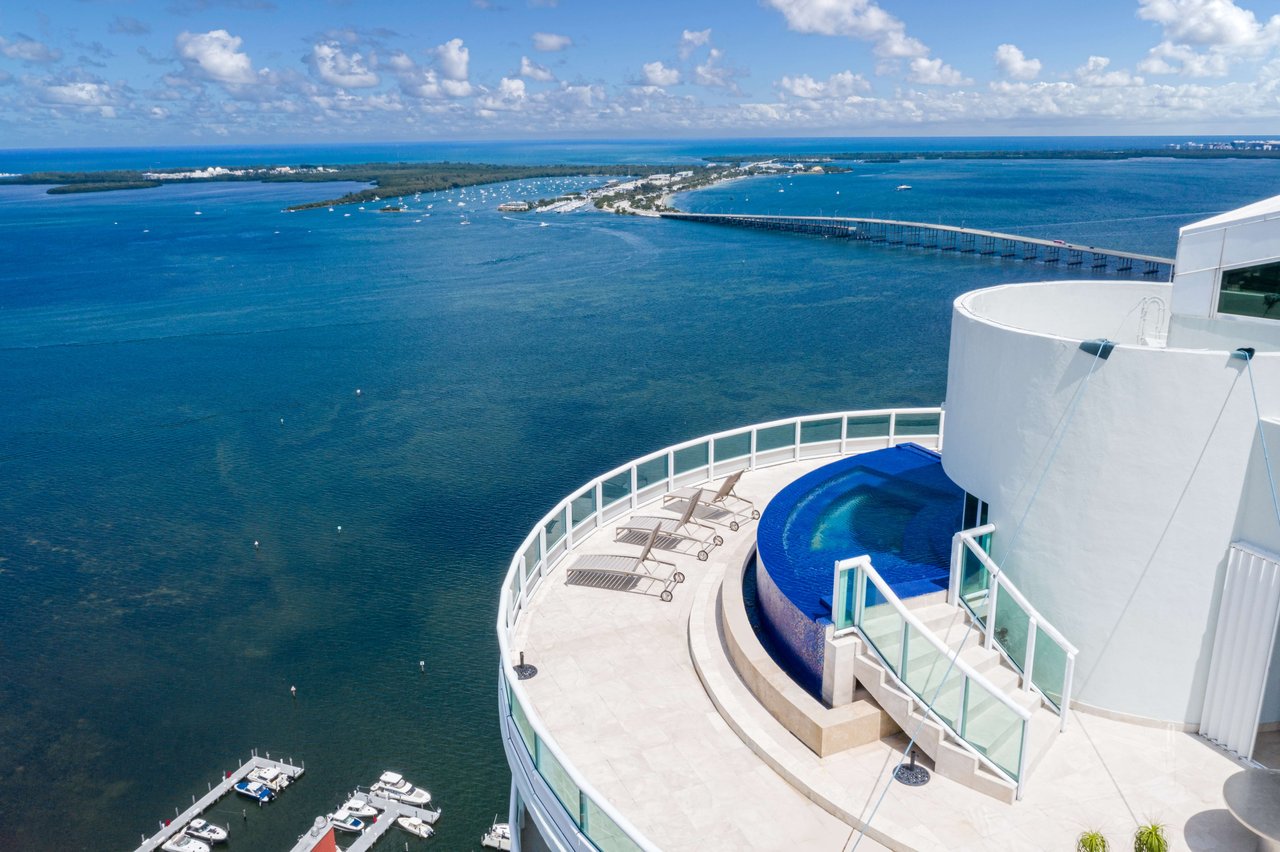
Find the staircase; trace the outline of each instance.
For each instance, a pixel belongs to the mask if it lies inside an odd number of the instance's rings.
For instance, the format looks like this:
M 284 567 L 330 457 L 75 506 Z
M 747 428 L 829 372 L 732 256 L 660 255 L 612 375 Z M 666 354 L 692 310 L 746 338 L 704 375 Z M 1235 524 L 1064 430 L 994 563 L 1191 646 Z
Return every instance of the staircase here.
M 1025 779 L 1052 743 L 1061 726 L 1058 714 L 1044 703 L 1038 692 L 1021 689 L 1022 675 L 995 649 L 983 648 L 983 633 L 963 607 L 946 604 L 944 593 L 913 598 L 903 603 L 908 611 L 951 652 L 960 651 L 957 666 L 914 628 L 903 630 L 904 618 L 888 604 L 868 608 L 859 631 L 854 673 L 858 682 L 907 735 L 916 734 L 916 746 L 933 760 L 936 773 L 1002 801 L 1014 802 Z M 1022 720 L 1009 705 L 1027 712 L 1026 755 L 1018 753 L 1023 745 Z M 1007 700 L 1008 704 L 978 687 L 974 674 Z M 925 716 L 924 706 L 932 700 L 936 713 Z M 901 662 L 903 637 L 908 637 L 905 663 Z M 885 658 L 895 662 L 887 667 Z

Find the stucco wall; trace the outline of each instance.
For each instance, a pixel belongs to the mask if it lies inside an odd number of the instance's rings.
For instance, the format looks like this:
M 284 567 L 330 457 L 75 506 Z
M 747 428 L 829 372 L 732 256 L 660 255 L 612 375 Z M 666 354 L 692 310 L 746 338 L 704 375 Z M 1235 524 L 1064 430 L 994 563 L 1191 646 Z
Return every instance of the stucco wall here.
M 1088 705 L 1159 720 L 1194 724 L 1200 715 L 1226 554 L 1235 530 L 1256 423 L 1243 361 L 1222 352 L 1179 351 L 1120 345 L 1105 362 L 1079 350 L 1077 340 L 1005 327 L 969 312 L 970 302 L 994 313 L 999 296 L 988 290 L 957 299 L 952 330 L 943 467 L 956 483 L 990 503 L 994 555 L 1033 604 L 1079 648 L 1074 697 Z M 1264 412 L 1280 413 L 1280 357 L 1260 355 L 1253 364 L 1260 385 L 1277 391 L 1263 395 Z M 1068 408 L 1092 366 L 1095 370 L 1068 423 Z M 1113 336 L 1104 328 L 1080 336 Z

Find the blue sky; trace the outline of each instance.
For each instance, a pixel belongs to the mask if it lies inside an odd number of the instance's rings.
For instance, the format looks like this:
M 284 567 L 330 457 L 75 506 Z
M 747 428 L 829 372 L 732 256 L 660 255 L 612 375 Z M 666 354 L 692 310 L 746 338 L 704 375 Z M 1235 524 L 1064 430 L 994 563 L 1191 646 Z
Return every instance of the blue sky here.
M 278 0 L 7 0 L 0 8 L 0 147 L 516 138 L 900 135 L 1280 134 L 1280 17 L 1273 2 L 1250 0 L 1079 0 L 1075 2 L 896 0 L 419 0 L 296 2 Z

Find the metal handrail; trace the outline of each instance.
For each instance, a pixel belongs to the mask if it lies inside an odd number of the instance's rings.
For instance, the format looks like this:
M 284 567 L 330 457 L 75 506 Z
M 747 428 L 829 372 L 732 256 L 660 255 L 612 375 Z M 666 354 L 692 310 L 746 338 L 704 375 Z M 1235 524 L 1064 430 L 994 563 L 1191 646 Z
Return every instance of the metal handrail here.
M 905 661 L 906 651 L 906 625 L 913 627 L 922 636 L 958 670 L 967 681 L 975 683 L 1016 715 L 1023 723 L 1019 753 L 1018 774 L 1015 778 L 971 744 L 963 734 L 938 714 L 923 696 L 918 696 L 925 712 L 953 734 L 961 746 L 983 764 L 1016 786 L 1016 794 L 1020 799 L 1025 772 L 1027 730 L 1031 717 L 1030 711 L 1020 706 L 960 657 L 960 648 L 952 650 L 905 605 L 874 567 L 868 555 L 835 562 L 836 574 L 851 570 L 864 572 L 886 600 L 903 620 L 904 645 L 903 650 L 904 661 L 898 665 L 905 670 L 899 674 L 874 641 L 868 636 L 860 625 L 862 611 L 865 605 L 860 589 L 856 589 L 857 612 L 854 619 L 854 628 L 885 663 L 887 672 L 897 680 L 909 695 L 917 693 L 906 683 Z M 965 702 L 961 702 L 960 730 L 964 729 Z
M 526 576 L 535 570 L 538 575 L 535 586 L 575 549 L 573 530 L 625 499 L 631 500 L 633 509 L 638 504 L 634 472 L 638 466 L 705 443 L 707 447 L 707 463 L 678 474 L 669 463 L 664 483 L 669 491 L 677 479 L 706 467 L 707 476 L 701 481 L 712 481 L 715 465 L 744 459 L 747 470 L 798 460 L 801 446 L 801 425 L 807 422 L 841 419 L 840 449 L 830 455 L 845 455 L 852 441 L 883 440 L 891 447 L 901 438 L 922 439 L 935 438 L 940 446 L 945 415 L 941 406 L 847 411 L 780 419 L 723 431 L 675 444 L 617 467 L 574 490 L 539 520 L 517 549 L 502 583 L 496 621 L 502 670 L 508 686 L 542 747 L 546 747 L 582 795 L 586 796 L 645 852 L 657 852 L 657 847 L 591 785 L 551 737 L 515 671 L 510 641 L 530 593 Z M 792 457 L 759 465 L 755 443 L 759 431 L 786 425 L 793 425 Z M 898 415 L 927 415 L 938 414 L 937 433 L 900 436 L 895 432 Z M 889 416 L 888 431 L 886 435 L 850 437 L 848 431 L 850 419 Z M 714 458 L 714 440 L 750 434 L 750 453 L 723 459 Z M 602 484 L 630 470 L 633 484 L 628 494 L 606 505 L 602 502 Z M 549 560 L 546 526 L 563 515 L 567 529 L 550 546 L 565 545 L 563 551 Z M 592 491 L 596 497 L 594 510 L 575 524 L 571 509 L 574 501 Z M 535 566 L 526 566 L 524 555 L 536 540 L 541 545 Z M 519 601 L 511 601 L 512 580 L 518 575 L 521 580 Z M 662 494 L 656 493 L 644 502 L 656 501 Z M 832 439 L 814 443 L 832 443 Z M 771 450 L 787 448 L 785 444 Z
M 994 635 L 995 616 L 1001 593 L 1008 593 L 1028 617 L 1028 636 L 1022 671 L 1024 689 L 1031 689 L 1044 694 L 1033 682 L 1036 629 L 1041 630 L 1063 650 L 1067 657 L 1060 707 L 1056 707 L 1061 718 L 1060 731 L 1065 729 L 1070 700 L 1075 660 L 1079 650 L 1032 605 L 976 540 L 980 536 L 995 532 L 995 524 L 988 524 L 956 533 L 956 539 L 977 558 L 988 572 L 988 614 L 982 625 L 985 646 L 990 649 L 997 641 Z M 952 603 L 958 602 L 959 579 L 963 569 L 963 561 L 957 558 L 952 568 Z M 998 649 L 1016 665 L 1002 644 Z

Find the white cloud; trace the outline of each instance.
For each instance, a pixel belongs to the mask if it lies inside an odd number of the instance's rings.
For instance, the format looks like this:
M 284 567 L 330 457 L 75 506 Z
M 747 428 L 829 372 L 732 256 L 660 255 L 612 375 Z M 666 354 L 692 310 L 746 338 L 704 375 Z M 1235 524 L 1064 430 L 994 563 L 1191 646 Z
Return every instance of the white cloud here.
M 318 76 L 325 82 L 341 88 L 366 88 L 378 85 L 380 78 L 364 64 L 363 57 L 358 53 L 346 54 L 336 42 L 314 44 L 312 53 L 311 62 Z
M 643 69 L 647 85 L 661 87 L 675 85 L 680 82 L 680 69 L 666 67 L 660 60 L 643 64 Z
M 698 84 L 703 86 L 736 89 L 736 85 L 733 80 L 734 72 L 730 69 L 724 67 L 719 64 L 723 57 L 723 52 L 717 48 L 711 48 L 705 61 L 694 68 L 694 81 Z
M 940 59 L 930 59 L 923 57 L 916 57 L 911 60 L 909 68 L 908 81 L 929 85 L 958 86 L 973 84 L 973 80 L 964 76 L 961 72 L 946 64 Z
M 998 68 L 1005 77 L 1016 80 L 1034 80 L 1039 74 L 1042 67 L 1041 61 L 1037 59 L 1027 59 L 1024 54 L 1019 48 L 1012 44 L 1005 43 L 998 46 L 994 56 Z
M 699 47 L 709 44 L 711 35 L 711 28 L 699 31 L 683 30 L 679 47 L 679 54 L 681 59 L 686 59 Z
M 518 110 L 523 106 L 527 99 L 526 87 L 524 81 L 518 78 L 503 77 L 496 92 L 486 94 L 478 100 L 478 105 L 481 110 L 504 111 L 511 111 Z
M 62 51 L 50 47 L 41 42 L 19 34 L 16 40 L 10 40 L 0 37 L 0 53 L 6 57 L 34 64 L 44 64 L 54 62 L 62 58 Z
M 111 103 L 111 88 L 107 83 L 87 82 L 71 82 L 69 83 L 43 86 L 42 99 L 47 103 L 71 106 L 98 107 Z
M 401 73 L 413 71 L 416 67 L 412 59 L 404 53 L 400 51 L 396 51 L 387 59 L 387 64 L 394 72 Z
M 526 56 L 522 56 L 519 75 L 536 81 L 547 82 L 554 80 L 554 75 L 549 69 L 531 60 Z
M 870 84 L 861 76 L 848 70 L 832 75 L 825 81 L 819 81 L 808 75 L 802 75 L 795 77 L 785 76 L 776 84 L 779 90 L 786 94 L 799 98 L 808 99 L 844 98 L 870 90 Z
M 1143 79 L 1132 75 L 1124 70 L 1106 71 L 1110 64 L 1110 58 L 1098 56 L 1090 56 L 1086 64 L 1078 68 L 1075 73 L 1078 80 L 1085 86 L 1109 88 L 1139 86 L 1143 84 Z
M 1138 63 L 1138 70 L 1148 74 L 1159 75 L 1179 74 L 1190 77 L 1208 77 L 1223 76 L 1228 73 L 1229 65 L 1227 57 L 1221 52 L 1200 53 L 1188 45 L 1179 45 L 1168 41 L 1164 41 L 1155 47 L 1151 48 L 1146 57 Z
M 224 29 L 195 34 L 184 31 L 177 36 L 176 45 L 179 55 L 189 67 L 208 79 L 228 85 L 243 85 L 253 83 L 256 78 L 250 58 L 239 50 L 243 40 Z
M 765 0 L 768 4 L 782 13 L 792 31 L 834 36 L 849 36 L 874 43 L 876 54 L 884 58 L 910 58 L 928 55 L 929 51 L 921 41 L 906 35 L 905 24 L 871 0 Z
M 468 78 L 469 50 L 465 47 L 462 38 L 454 38 L 435 48 L 433 52 L 436 58 L 436 62 L 442 76 L 449 80 L 465 82 Z
M 541 32 L 535 32 L 532 37 L 532 41 L 535 49 L 541 52 L 555 52 L 560 51 L 572 46 L 573 42 L 569 36 L 551 33 Z
M 1175 43 L 1228 48 L 1263 48 L 1280 43 L 1280 15 L 1274 15 L 1265 24 L 1259 22 L 1253 12 L 1237 6 L 1233 0 L 1139 0 L 1138 17 L 1157 23 L 1163 28 L 1166 39 Z

